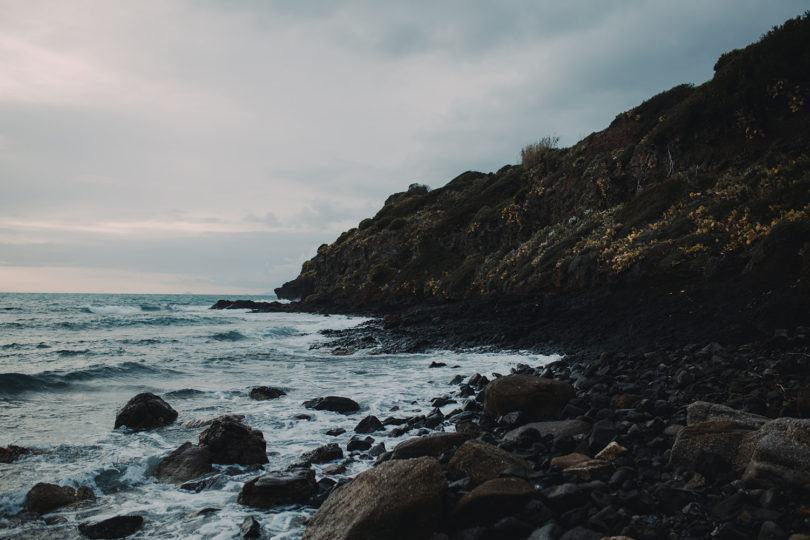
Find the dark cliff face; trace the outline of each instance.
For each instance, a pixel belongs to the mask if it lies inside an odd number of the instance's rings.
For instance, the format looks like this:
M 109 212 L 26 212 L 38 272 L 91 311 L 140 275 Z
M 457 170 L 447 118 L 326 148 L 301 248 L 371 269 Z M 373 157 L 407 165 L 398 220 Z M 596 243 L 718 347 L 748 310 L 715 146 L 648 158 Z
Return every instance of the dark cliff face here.
M 648 285 L 673 290 L 697 284 L 736 280 L 808 290 L 810 282 L 810 23 L 807 13 L 766 34 L 758 43 L 723 55 L 716 64 L 714 79 L 698 87 L 680 85 L 618 115 L 608 128 L 567 149 L 547 149 L 520 166 L 507 166 L 495 173 L 466 172 L 435 191 L 417 184 L 388 198 L 380 212 L 340 236 L 333 244 L 321 246 L 316 256 L 304 264 L 300 276 L 276 290 L 279 297 L 350 308 L 374 307 L 503 295 L 535 295 L 550 292 L 578 292 Z

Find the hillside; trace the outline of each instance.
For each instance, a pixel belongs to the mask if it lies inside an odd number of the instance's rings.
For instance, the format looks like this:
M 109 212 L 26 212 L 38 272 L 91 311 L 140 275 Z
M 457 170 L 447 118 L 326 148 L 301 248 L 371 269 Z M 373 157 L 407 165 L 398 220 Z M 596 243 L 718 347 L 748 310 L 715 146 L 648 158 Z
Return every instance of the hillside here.
M 304 299 L 306 304 L 345 309 L 370 309 L 461 300 L 474 301 L 499 297 L 533 297 L 654 288 L 669 292 L 725 286 L 752 287 L 763 294 L 776 289 L 806 298 L 810 286 L 810 27 L 810 12 L 773 29 L 756 43 L 720 56 L 712 79 L 700 86 L 680 85 L 618 115 L 608 127 L 568 148 L 556 149 L 549 139 L 526 149 L 522 165 L 507 165 L 495 173 L 465 172 L 437 190 L 414 184 L 407 191 L 391 195 L 376 215 L 343 234 L 331 245 L 322 245 L 296 278 L 275 290 L 279 298 Z

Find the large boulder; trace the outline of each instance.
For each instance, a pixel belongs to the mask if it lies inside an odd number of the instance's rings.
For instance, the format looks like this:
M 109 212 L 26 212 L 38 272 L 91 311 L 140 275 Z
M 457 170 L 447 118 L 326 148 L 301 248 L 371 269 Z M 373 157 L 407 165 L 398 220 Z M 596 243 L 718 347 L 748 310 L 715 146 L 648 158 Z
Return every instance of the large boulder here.
M 364 434 L 372 433 L 378 431 L 385 431 L 385 427 L 379 419 L 376 416 L 370 415 L 360 421 L 354 429 L 355 433 Z
M 43 514 L 82 500 L 91 499 L 95 498 L 92 490 L 88 487 L 81 487 L 78 491 L 71 487 L 67 486 L 60 486 L 49 483 L 38 483 L 26 494 L 24 505 L 26 510 L 38 513 Z
M 532 466 L 526 461 L 498 447 L 479 440 L 469 440 L 460 446 L 448 463 L 448 473 L 451 479 L 456 479 L 468 476 L 472 478 L 475 483 L 481 483 L 498 477 L 500 473 L 509 469 L 515 469 L 522 470 L 527 475 L 534 471 Z
M 180 484 L 211 472 L 213 468 L 210 448 L 206 446 L 199 446 L 186 442 L 163 459 L 157 466 L 154 473 L 159 482 Z
M 456 505 L 452 513 L 452 518 L 459 527 L 467 527 L 492 521 L 498 518 L 512 513 L 535 495 L 535 490 L 526 480 L 518 478 L 495 478 L 485 482 L 462 497 Z
M 248 426 L 237 420 L 227 417 L 222 417 L 214 420 L 210 427 L 201 433 L 199 437 L 199 443 L 210 450 L 212 462 L 222 464 L 237 464 L 246 465 L 267 463 L 266 444 L 262 432 Z
M 740 448 L 740 460 L 748 462 L 742 479 L 747 483 L 758 486 L 782 488 L 796 487 L 810 489 L 810 419 L 779 418 L 770 422 L 744 440 Z
M 468 433 L 449 432 L 441 432 L 422 437 L 412 438 L 399 443 L 392 452 L 391 459 L 408 459 L 427 456 L 437 457 L 454 447 L 459 446 L 472 437 Z
M 687 406 L 687 423 L 688 425 L 712 421 L 730 421 L 754 429 L 758 429 L 770 420 L 766 417 L 744 411 L 737 410 L 727 406 L 703 401 L 697 401 Z
M 277 388 L 265 386 L 259 386 L 251 389 L 249 393 L 249 397 L 255 400 L 269 400 L 276 399 L 287 394 L 284 390 Z
M 361 473 L 350 482 L 334 490 L 310 520 L 303 536 L 304 540 L 363 540 L 367 539 L 408 540 L 420 540 L 426 538 L 439 527 L 442 513 L 442 502 L 447 483 L 438 461 L 430 456 L 412 459 L 389 461 Z
M 683 466 L 693 470 L 698 463 L 699 458 L 706 453 L 717 454 L 731 464 L 736 463 L 738 451 L 743 438 L 754 431 L 750 426 L 728 421 L 708 421 L 687 426 L 679 431 L 672 448 L 669 463 L 672 467 Z
M 359 410 L 360 408 L 359 404 L 352 399 L 338 396 L 327 396 L 306 401 L 302 404 L 307 408 L 318 410 L 326 410 L 336 412 L 343 414 L 350 414 Z
M 521 411 L 533 418 L 539 418 L 552 415 L 562 409 L 569 399 L 573 398 L 575 394 L 574 389 L 569 383 L 525 374 L 514 374 L 497 378 L 488 384 L 485 391 L 484 407 L 486 412 L 497 417 L 513 411 Z
M 179 414 L 165 401 L 155 394 L 146 392 L 134 396 L 117 414 L 114 429 L 124 426 L 136 431 L 151 429 L 173 423 Z
M 281 505 L 306 503 L 318 490 L 318 486 L 315 480 L 315 471 L 311 469 L 298 468 L 293 470 L 268 472 L 249 481 L 244 485 L 237 498 L 237 503 L 253 507 L 266 509 Z
M 79 530 L 85 537 L 93 539 L 112 539 L 123 538 L 132 534 L 141 528 L 144 522 L 144 517 L 137 515 L 122 515 L 95 522 L 86 522 L 79 525 Z

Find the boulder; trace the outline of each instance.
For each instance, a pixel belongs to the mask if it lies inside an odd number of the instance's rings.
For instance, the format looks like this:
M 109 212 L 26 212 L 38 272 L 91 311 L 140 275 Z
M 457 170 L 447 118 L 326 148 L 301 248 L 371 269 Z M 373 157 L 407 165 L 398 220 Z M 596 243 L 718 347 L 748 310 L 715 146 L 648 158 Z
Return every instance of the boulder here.
M 302 462 L 308 466 L 313 463 L 318 464 L 330 462 L 343 457 L 343 451 L 337 443 L 329 443 L 302 455 Z
M 318 490 L 318 486 L 315 480 L 315 470 L 299 468 L 286 471 L 275 471 L 266 473 L 245 483 L 237 498 L 237 503 L 257 508 L 266 509 L 281 505 L 306 503 Z
M 770 420 L 766 417 L 743 411 L 737 410 L 727 406 L 703 401 L 696 401 L 687 407 L 687 425 L 705 422 L 714 421 L 730 421 L 754 429 L 758 429 Z
M 708 421 L 686 426 L 678 433 L 672 448 L 669 463 L 672 467 L 683 466 L 690 469 L 694 469 L 699 457 L 706 453 L 719 455 L 729 463 L 735 463 L 742 439 L 753 431 L 748 425 L 727 421 Z
M 355 432 L 361 434 L 366 434 L 378 431 L 385 431 L 385 427 L 379 419 L 375 416 L 369 415 L 359 422 L 354 429 Z
M 752 434 L 741 443 L 739 461 L 746 461 L 747 455 L 750 455 L 743 477 L 745 483 L 757 486 L 781 488 L 796 487 L 806 489 L 810 488 L 810 419 L 779 418 L 765 424 L 760 430 Z
M 26 510 L 42 514 L 47 513 L 56 509 L 82 500 L 95 498 L 93 491 L 89 488 L 84 486 L 80 488 L 78 492 L 73 488 L 68 486 L 60 486 L 48 483 L 38 483 L 26 494 L 24 505 Z
M 302 404 L 307 408 L 318 410 L 326 410 L 336 412 L 343 414 L 350 414 L 359 410 L 360 408 L 359 404 L 350 398 L 335 396 L 327 396 L 306 401 Z
M 503 440 L 511 443 L 517 442 L 526 431 L 531 430 L 536 430 L 542 436 L 546 436 L 550 435 L 555 438 L 568 437 L 589 433 L 591 429 L 591 424 L 582 420 L 572 419 L 568 420 L 536 422 L 527 424 L 507 432 Z
M 524 471 L 527 475 L 534 471 L 532 466 L 524 460 L 498 447 L 479 440 L 469 440 L 461 445 L 448 463 L 448 473 L 451 479 L 457 479 L 467 476 L 471 477 L 476 484 L 498 477 L 500 473 L 509 469 L 516 469 Z
M 259 522 L 252 516 L 248 516 L 243 521 L 240 526 L 240 536 L 244 538 L 261 538 L 261 526 Z
M 465 433 L 451 432 L 441 432 L 422 437 L 412 438 L 401 442 L 392 450 L 392 459 L 408 459 L 427 456 L 437 457 L 454 447 L 462 444 L 471 438 L 469 434 Z
M 88 538 L 95 539 L 110 539 L 123 538 L 134 533 L 143 526 L 144 518 L 138 515 L 124 515 L 110 518 L 96 522 L 87 522 L 79 524 L 79 530 L 81 534 Z
M 154 473 L 159 482 L 181 484 L 189 480 L 205 475 L 213 470 L 210 447 L 194 445 L 190 442 L 186 442 L 163 459 L 157 466 Z
M 16 460 L 23 455 L 30 453 L 30 450 L 26 448 L 14 445 L 9 445 L 8 447 L 4 447 L 0 446 L 0 463 L 10 463 Z
M 259 386 L 261 387 L 256 387 L 250 390 L 249 397 L 255 400 L 267 400 L 276 399 L 286 394 L 286 392 L 278 388 L 271 387 L 265 386 Z
M 514 374 L 497 378 L 488 384 L 485 391 L 484 407 L 486 412 L 495 417 L 501 416 L 513 411 L 521 411 L 533 418 L 538 418 L 552 415 L 562 409 L 569 399 L 573 398 L 575 394 L 574 389 L 570 384 L 564 382 L 551 379 L 522 374 Z
M 353 436 L 348 442 L 346 447 L 347 451 L 351 452 L 356 451 L 365 451 L 370 449 L 373 445 L 374 440 L 371 436 L 364 438 L 366 439 L 361 439 L 357 436 Z
M 442 513 L 442 502 L 447 483 L 438 461 L 430 456 L 412 459 L 388 461 L 361 473 L 351 481 L 332 491 L 327 499 L 310 520 L 303 536 L 304 540 L 358 540 L 375 538 L 391 540 L 414 540 L 426 538 L 439 527 Z
M 224 417 L 214 420 L 210 427 L 201 433 L 199 437 L 199 445 L 206 446 L 210 450 L 212 462 L 222 464 L 235 464 L 246 465 L 267 463 L 268 459 L 266 455 L 266 444 L 262 432 L 247 426 L 241 422 L 232 418 Z
M 462 497 L 456 505 L 452 512 L 451 517 L 458 527 L 468 527 L 493 521 L 505 515 L 514 513 L 515 509 L 521 508 L 525 502 L 535 495 L 535 490 L 526 480 L 518 478 L 495 478 L 485 482 Z
M 136 431 L 152 429 L 170 424 L 176 420 L 178 413 L 165 401 L 157 395 L 146 392 L 134 396 L 123 408 L 118 411 L 113 428 L 117 429 L 123 426 Z

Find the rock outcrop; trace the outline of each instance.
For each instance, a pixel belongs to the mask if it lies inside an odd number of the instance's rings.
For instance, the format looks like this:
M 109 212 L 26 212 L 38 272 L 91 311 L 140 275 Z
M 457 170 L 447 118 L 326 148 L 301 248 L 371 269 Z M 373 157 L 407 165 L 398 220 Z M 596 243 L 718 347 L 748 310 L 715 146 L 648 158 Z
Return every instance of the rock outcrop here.
M 338 396 L 327 396 L 308 400 L 302 404 L 307 408 L 318 410 L 326 410 L 336 412 L 343 414 L 350 414 L 359 410 L 360 408 L 359 404 L 352 399 Z
M 157 466 L 154 473 L 157 479 L 162 482 L 180 484 L 206 474 L 212 471 L 212 456 L 209 447 L 196 445 L 186 442 L 163 459 Z
M 449 476 L 453 479 L 469 476 L 474 482 L 479 483 L 496 478 L 503 472 L 510 469 L 522 470 L 525 475 L 532 473 L 532 467 L 528 462 L 496 446 L 477 440 L 469 440 L 460 446 L 448 463 Z
M 152 429 L 170 424 L 176 420 L 178 413 L 168 403 L 158 396 L 149 392 L 136 395 L 117 413 L 114 426 L 115 430 L 123 426 L 136 431 Z
M 303 540 L 357 540 L 375 538 L 394 540 L 414 540 L 426 538 L 438 527 L 442 514 L 442 497 L 446 487 L 446 480 L 438 461 L 429 457 L 389 461 L 361 473 L 350 482 L 334 490 L 308 523 Z
M 201 433 L 199 437 L 200 446 L 205 446 L 210 452 L 213 463 L 246 465 L 267 463 L 266 444 L 262 432 L 246 425 L 241 422 L 230 417 L 222 417 L 214 420 L 210 427 Z
M 38 513 L 44 514 L 65 506 L 84 500 L 94 499 L 95 496 L 91 488 L 83 486 L 76 490 L 69 486 L 60 486 L 48 483 L 38 483 L 26 494 L 24 505 L 26 510 Z
M 297 468 L 287 471 L 275 471 L 266 473 L 249 481 L 244 485 L 237 498 L 237 503 L 257 508 L 266 509 L 281 505 L 292 504 L 302 504 L 318 492 L 318 486 L 315 480 L 315 471 L 308 468 Z

